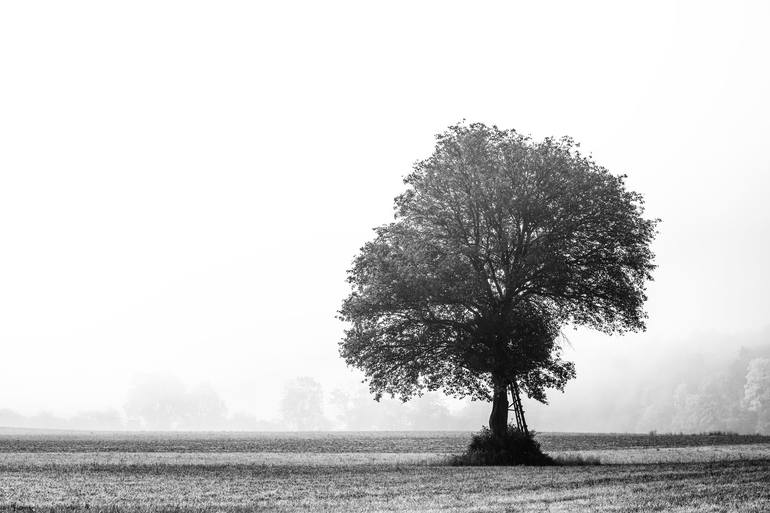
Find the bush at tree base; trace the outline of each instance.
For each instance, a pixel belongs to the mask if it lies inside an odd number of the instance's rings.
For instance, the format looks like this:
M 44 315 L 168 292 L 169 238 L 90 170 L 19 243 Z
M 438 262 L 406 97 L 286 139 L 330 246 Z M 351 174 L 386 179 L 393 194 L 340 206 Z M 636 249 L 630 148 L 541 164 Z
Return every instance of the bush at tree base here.
M 558 464 L 554 459 L 542 452 L 540 445 L 534 438 L 534 432 L 528 434 L 509 424 L 504 436 L 495 436 L 492 431 L 485 427 L 478 433 L 473 435 L 470 445 L 465 453 L 454 457 L 450 463 L 455 466 L 491 466 L 530 465 L 545 466 Z

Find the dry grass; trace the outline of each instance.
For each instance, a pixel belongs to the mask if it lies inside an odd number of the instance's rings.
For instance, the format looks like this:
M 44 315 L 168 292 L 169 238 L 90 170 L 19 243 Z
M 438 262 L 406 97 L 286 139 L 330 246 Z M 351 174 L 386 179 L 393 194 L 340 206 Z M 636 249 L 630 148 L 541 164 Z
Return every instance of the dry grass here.
M 36 511 L 79 509 L 122 511 L 452 511 L 460 512 L 565 511 L 767 511 L 770 506 L 770 466 L 767 460 L 682 464 L 598 466 L 592 467 L 520 467 L 496 468 L 429 466 L 287 466 L 269 467 L 187 466 L 161 465 L 149 468 L 106 468 L 3 471 L 0 480 L 0 502 L 7 510 L 15 506 L 34 507 Z
M 677 448 L 609 448 L 617 445 L 598 443 L 590 450 L 555 451 L 554 455 L 573 460 L 599 456 L 605 464 L 598 466 L 533 467 L 451 467 L 442 464 L 446 457 L 442 452 L 358 451 L 337 454 L 329 451 L 249 452 L 178 451 L 18 452 L 0 450 L 0 511 L 91 511 L 130 512 L 308 511 L 351 512 L 396 511 L 507 512 L 566 511 L 574 512 L 721 511 L 757 512 L 770 510 L 770 443 L 702 446 L 698 444 Z M 384 442 L 371 435 L 373 449 L 393 444 L 398 437 L 389 436 Z M 399 442 L 410 447 L 420 446 L 430 435 Z M 339 438 L 320 438 L 320 445 L 341 443 Z M 267 446 L 294 447 L 283 440 Z M 221 438 L 214 438 L 213 445 L 221 444 Z
M 472 432 L 270 432 L 254 433 L 232 432 L 207 433 L 203 432 L 170 433 L 156 432 L 67 432 L 38 434 L 21 431 L 3 433 L 0 429 L 0 452 L 264 452 L 329 453 L 371 452 L 386 453 L 460 453 L 468 446 Z M 645 434 L 538 433 L 537 438 L 545 452 L 563 451 L 620 449 L 653 447 L 658 448 L 770 443 L 770 436 L 725 434 L 697 435 L 657 434 L 653 436 Z
M 149 453 L 133 452 L 31 452 L 27 453 L 0 453 L 0 471 L 35 470 L 73 470 L 104 469 L 108 470 L 135 469 L 164 466 L 169 467 L 291 467 L 311 467 L 400 466 L 438 466 L 446 464 L 452 455 L 443 453 L 326 453 L 230 452 L 222 453 L 200 452 L 153 452 Z M 553 452 L 552 456 L 565 465 L 593 464 L 618 465 L 670 463 L 699 463 L 746 460 L 770 460 L 770 444 L 700 447 L 629 449 Z
M 400 453 L 419 453 L 430 452 L 451 453 L 461 451 L 469 442 L 470 432 L 426 432 L 218 432 L 214 433 L 200 432 L 69 432 L 37 434 L 28 432 L 0 433 L 0 452 L 216 452 L 349 453 L 353 452 Z
M 0 471 L 59 469 L 92 469 L 96 468 L 114 470 L 153 467 L 273 467 L 277 466 L 292 467 L 399 465 L 443 465 L 449 455 L 434 453 L 283 453 L 276 452 L 254 453 L 211 453 L 207 452 L 191 453 L 158 452 L 152 453 L 120 452 L 91 453 L 0 453 Z
M 647 464 L 670 463 L 697 463 L 762 459 L 770 461 L 770 444 L 746 444 L 744 445 L 726 445 L 679 447 L 649 448 L 607 449 L 556 452 L 551 455 L 557 458 L 590 458 L 598 460 L 602 464 Z

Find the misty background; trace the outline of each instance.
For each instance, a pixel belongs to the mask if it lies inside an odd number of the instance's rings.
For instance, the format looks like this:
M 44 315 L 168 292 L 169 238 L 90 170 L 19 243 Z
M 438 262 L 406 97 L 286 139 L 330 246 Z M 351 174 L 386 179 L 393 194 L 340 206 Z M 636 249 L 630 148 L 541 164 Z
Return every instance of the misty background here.
M 635 432 L 673 432 L 696 433 L 719 431 L 770 434 L 770 345 L 758 343 L 770 336 L 770 329 L 753 338 L 705 341 L 730 346 L 737 342 L 741 347 L 733 356 L 725 358 L 724 349 L 662 354 L 642 362 L 631 362 L 619 352 L 614 355 L 616 365 L 576 381 L 565 394 L 553 394 L 553 404 L 548 406 L 526 400 L 525 406 L 530 422 L 542 431 Z M 170 375 L 137 375 L 121 407 L 84 411 L 66 417 L 44 412 L 26 416 L 9 409 L 0 409 L 0 427 L 93 430 L 195 430 L 275 431 L 296 430 L 477 430 L 489 414 L 489 404 L 485 402 L 449 401 L 435 391 L 406 403 L 391 398 L 374 402 L 365 386 L 351 382 L 348 387 L 327 389 L 314 377 L 303 376 L 290 379 L 273 392 L 279 397 L 279 410 L 269 415 L 231 410 L 222 396 L 208 383 L 198 383 L 191 386 Z
M 650 2 L 633 7 L 610 2 L 475 3 L 393 2 L 382 6 L 347 3 L 218 4 L 194 2 L 110 4 L 92 2 L 3 3 L 0 13 L 0 426 L 78 429 L 478 429 L 488 418 L 490 406 L 430 394 L 412 402 L 373 401 L 357 372 L 345 366 L 336 350 L 344 328 L 334 315 L 348 291 L 344 273 L 374 227 L 392 220 L 392 202 L 413 162 L 431 154 L 434 134 L 464 118 L 542 136 L 570 135 L 612 173 L 626 173 L 628 186 L 646 196 L 648 216 L 663 218 L 654 248 L 659 266 L 649 287 L 647 332 L 619 337 L 568 328 L 565 357 L 576 362 L 577 376 L 562 393 L 551 392 L 549 406 L 525 402 L 530 427 L 540 431 L 770 432 L 770 209 L 766 203 L 770 184 L 770 32 L 770 6 L 761 2 Z

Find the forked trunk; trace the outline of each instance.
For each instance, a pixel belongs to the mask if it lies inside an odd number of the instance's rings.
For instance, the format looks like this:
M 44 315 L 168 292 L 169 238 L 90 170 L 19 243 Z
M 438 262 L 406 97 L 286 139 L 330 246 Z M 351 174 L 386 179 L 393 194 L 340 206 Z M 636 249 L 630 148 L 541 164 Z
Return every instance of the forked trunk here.
M 489 426 L 494 436 L 501 437 L 505 435 L 507 429 L 509 405 L 508 400 L 508 393 L 506 385 L 495 385 L 492 404 L 492 411 L 489 420 Z

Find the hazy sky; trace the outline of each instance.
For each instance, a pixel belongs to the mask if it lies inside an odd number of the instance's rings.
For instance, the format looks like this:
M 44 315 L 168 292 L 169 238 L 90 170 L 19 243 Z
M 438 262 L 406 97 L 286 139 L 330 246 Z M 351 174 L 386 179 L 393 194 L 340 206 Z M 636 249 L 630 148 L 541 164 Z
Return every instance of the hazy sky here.
M 656 355 L 714 336 L 759 332 L 770 322 L 770 206 L 770 4 L 763 2 L 524 3 L 450 2 L 132 2 L 5 2 L 0 5 L 0 408 L 61 413 L 122 405 L 133 380 L 142 373 L 169 373 L 189 383 L 210 382 L 232 409 L 274 416 L 283 383 L 294 376 L 313 376 L 330 388 L 357 379 L 336 354 L 343 327 L 334 315 L 347 291 L 345 272 L 359 247 L 372 235 L 371 228 L 392 219 L 392 202 L 413 162 L 430 155 L 435 133 L 464 118 L 539 136 L 570 135 L 612 172 L 629 174 L 628 185 L 646 195 L 649 215 L 663 219 L 655 246 L 659 266 L 649 290 L 649 330 L 644 334 L 612 339 L 589 332 L 568 332 L 579 375 L 575 391 L 598 373 L 620 374 Z

